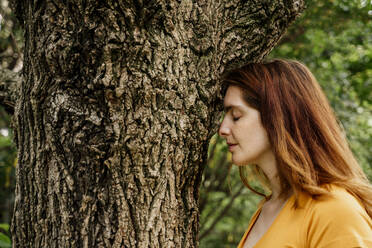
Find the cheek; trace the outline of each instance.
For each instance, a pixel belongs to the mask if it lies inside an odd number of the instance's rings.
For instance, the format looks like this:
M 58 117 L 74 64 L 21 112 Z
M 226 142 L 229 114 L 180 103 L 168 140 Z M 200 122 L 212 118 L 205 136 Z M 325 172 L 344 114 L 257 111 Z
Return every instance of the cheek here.
M 269 143 L 267 134 L 266 130 L 262 127 L 259 127 L 255 129 L 252 129 L 252 142 L 258 146 L 267 146 Z
M 247 142 L 247 143 L 251 143 L 252 145 L 256 144 L 267 143 L 268 139 L 267 133 L 263 126 L 262 125 L 259 119 L 254 118 L 253 120 L 248 120 L 240 126 L 239 131 L 242 135 L 243 140 Z
M 258 146 L 262 148 L 260 149 L 265 149 L 265 150 L 270 147 L 270 144 L 268 136 L 266 130 L 262 127 L 261 127 L 257 130 L 256 131 L 256 141 Z
M 270 143 L 267 134 L 266 130 L 260 125 L 253 125 L 249 126 L 246 126 L 246 129 L 239 142 L 241 151 L 240 153 L 236 153 L 236 162 L 243 163 L 248 163 L 254 160 L 258 159 L 258 157 L 270 148 Z

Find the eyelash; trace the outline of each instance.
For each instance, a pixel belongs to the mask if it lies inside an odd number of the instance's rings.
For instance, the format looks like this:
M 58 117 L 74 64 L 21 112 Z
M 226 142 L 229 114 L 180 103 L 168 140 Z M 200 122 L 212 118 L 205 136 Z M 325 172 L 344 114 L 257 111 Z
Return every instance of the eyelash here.
M 237 121 L 242 117 L 234 117 L 232 113 L 231 112 L 232 119 L 235 123 Z M 224 117 L 227 113 L 228 112 L 224 112 Z

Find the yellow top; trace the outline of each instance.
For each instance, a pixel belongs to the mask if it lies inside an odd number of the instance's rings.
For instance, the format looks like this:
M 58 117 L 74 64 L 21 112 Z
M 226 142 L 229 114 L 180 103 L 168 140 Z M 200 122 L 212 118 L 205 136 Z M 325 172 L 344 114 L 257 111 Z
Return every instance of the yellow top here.
M 353 247 L 372 248 L 372 221 L 357 199 L 344 189 L 333 185 L 329 187 L 330 191 L 332 197 L 322 197 L 316 200 L 305 194 L 299 194 L 299 208 L 295 209 L 293 206 L 295 199 L 293 195 L 289 198 L 267 231 L 256 244 L 254 248 L 269 248 L 273 247 L 278 248 L 284 247 L 289 248 L 349 248 Z M 252 218 L 248 227 L 237 248 L 243 248 L 244 242 L 260 213 L 264 201 L 262 201 Z

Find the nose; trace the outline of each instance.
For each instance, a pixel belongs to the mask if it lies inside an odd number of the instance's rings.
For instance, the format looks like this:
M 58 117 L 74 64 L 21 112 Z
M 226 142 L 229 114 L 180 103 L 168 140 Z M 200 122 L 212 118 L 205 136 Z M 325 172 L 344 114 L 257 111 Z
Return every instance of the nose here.
M 225 117 L 221 124 L 219 128 L 219 131 L 218 132 L 221 137 L 227 137 L 230 133 L 230 129 L 227 124 L 225 120 Z

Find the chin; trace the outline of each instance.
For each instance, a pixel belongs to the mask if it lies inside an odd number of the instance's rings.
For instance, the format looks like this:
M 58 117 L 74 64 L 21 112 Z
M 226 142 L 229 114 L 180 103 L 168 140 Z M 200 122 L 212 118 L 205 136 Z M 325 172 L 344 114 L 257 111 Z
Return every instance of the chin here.
M 257 163 L 257 161 L 256 157 L 253 158 L 251 157 L 243 159 L 235 158 L 235 160 L 233 155 L 232 160 L 233 164 L 234 164 L 238 166 L 245 166 L 249 164 Z
M 248 164 L 247 162 L 241 160 L 233 159 L 232 160 L 233 164 L 234 164 L 238 166 L 244 166 Z

